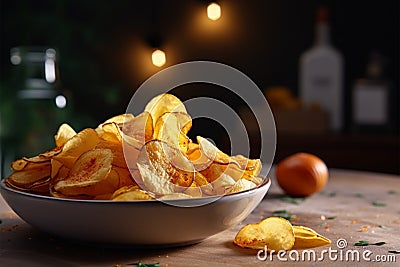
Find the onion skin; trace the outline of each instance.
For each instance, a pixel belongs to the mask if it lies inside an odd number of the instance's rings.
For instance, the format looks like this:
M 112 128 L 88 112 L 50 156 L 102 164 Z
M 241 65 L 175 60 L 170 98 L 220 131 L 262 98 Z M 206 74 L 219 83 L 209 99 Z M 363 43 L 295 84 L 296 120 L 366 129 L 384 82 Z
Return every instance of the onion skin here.
M 280 161 L 277 166 L 275 175 L 279 185 L 289 196 L 296 197 L 306 197 L 323 189 L 327 184 L 329 173 L 326 164 L 317 156 L 307 153 L 296 153 Z

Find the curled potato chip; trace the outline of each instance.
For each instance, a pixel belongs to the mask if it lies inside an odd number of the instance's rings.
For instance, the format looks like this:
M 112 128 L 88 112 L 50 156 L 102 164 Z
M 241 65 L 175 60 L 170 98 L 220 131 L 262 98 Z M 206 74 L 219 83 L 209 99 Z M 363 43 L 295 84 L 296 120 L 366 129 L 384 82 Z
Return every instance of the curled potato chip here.
M 174 147 L 178 148 L 185 153 L 188 149 L 188 145 L 191 140 L 185 135 L 191 127 L 192 123 L 191 117 L 187 113 L 171 112 L 166 112 L 159 117 L 155 125 L 153 137 L 155 139 L 163 141 Z
M 111 199 L 114 201 L 124 201 L 143 200 L 149 200 L 154 199 L 154 197 L 145 191 L 141 190 L 137 185 L 133 185 L 129 186 L 125 186 L 121 187 L 112 194 Z
M 243 191 L 251 189 L 256 187 L 257 186 L 255 183 L 244 178 L 242 178 L 238 180 L 229 191 L 229 193 L 234 193 Z
M 150 113 L 153 120 L 153 126 L 155 126 L 156 122 L 164 113 L 169 112 L 180 112 L 187 113 L 186 109 L 184 105 L 179 98 L 171 94 L 162 94 L 153 98 L 146 106 L 144 111 Z
M 113 158 L 111 150 L 107 149 L 93 149 L 82 154 L 73 166 L 67 177 L 54 183 L 54 189 L 65 195 L 79 195 L 83 194 L 93 196 L 114 192 L 119 184 L 119 177 L 117 172 L 111 170 L 112 164 L 112 158 Z
M 198 144 L 193 145 L 191 142 L 186 153 L 188 157 L 193 164 L 196 170 L 198 171 L 202 171 L 209 167 L 213 162 L 213 160 L 212 160 L 206 156 L 204 154 L 201 150 Z
M 108 149 L 112 151 L 113 156 L 113 160 L 112 165 L 122 168 L 127 168 L 127 164 L 125 159 L 124 154 L 122 143 L 118 143 L 106 141 L 102 140 L 97 144 L 95 148 L 104 149 Z
M 153 120 L 149 112 L 143 112 L 136 117 L 124 123 L 121 128 L 123 133 L 124 142 L 136 148 L 137 149 L 141 149 L 145 142 L 150 141 L 153 137 Z
M 167 194 L 162 196 L 157 199 L 159 200 L 168 200 L 183 199 L 192 198 L 192 196 L 184 193 L 169 193 L 171 194 Z
M 331 240 L 319 234 L 311 228 L 303 226 L 293 226 L 295 238 L 295 242 L 293 248 L 291 249 L 302 249 L 316 247 L 326 245 L 331 243 Z
M 115 143 L 120 144 L 122 143 L 122 133 L 119 127 L 116 123 L 112 122 L 108 122 L 110 123 L 105 123 L 101 126 L 102 128 L 102 130 L 99 136 L 101 139 L 106 141 L 107 142 Z
M 115 116 L 108 119 L 103 123 L 98 126 L 100 127 L 104 124 L 111 123 L 115 123 L 119 126 L 121 126 L 125 123 L 127 123 L 135 118 L 133 114 L 129 113 L 123 113 L 125 114 L 120 114 Z
M 119 188 L 126 186 L 135 186 L 137 185 L 133 178 L 132 177 L 130 172 L 127 168 L 123 168 L 114 166 L 111 168 L 116 171 L 118 173 L 119 179 Z
M 55 159 L 61 162 L 61 163 L 71 169 L 76 160 L 85 152 L 93 148 L 100 142 L 100 138 L 95 130 L 88 128 L 78 133 L 67 141 L 62 148 L 61 152 L 53 157 Z
M 8 183 L 19 188 L 29 188 L 39 181 L 50 178 L 51 171 L 50 168 L 50 162 L 46 162 L 44 163 L 37 164 L 35 165 L 40 165 L 32 169 L 30 169 L 19 171 L 13 172 L 6 180 Z
M 199 145 L 200 149 L 204 155 L 215 162 L 223 164 L 228 164 L 230 161 L 230 157 L 226 154 L 220 150 L 211 142 L 205 138 L 201 137 L 202 136 L 197 136 L 197 141 Z
M 189 187 L 185 190 L 182 192 L 185 194 L 195 198 L 199 198 L 202 197 L 203 194 L 201 188 L 197 185 L 198 184 L 194 181 L 190 187 Z
M 144 185 L 148 191 L 162 195 L 183 191 L 192 184 L 195 174 L 194 168 L 190 161 L 183 155 L 179 149 L 173 147 L 163 141 L 153 140 L 146 143 L 144 147 L 141 150 L 137 161 L 137 165 Z
M 295 237 L 293 228 L 290 222 L 284 218 L 278 217 L 269 217 L 258 223 L 254 224 L 249 224 L 243 227 L 237 234 L 233 242 L 237 245 L 241 247 L 256 249 L 263 249 L 267 246 L 268 251 L 275 250 L 275 251 L 284 250 L 290 250 L 293 246 L 295 242 Z
M 54 137 L 57 148 L 62 146 L 71 138 L 76 134 L 75 130 L 69 125 L 64 123 L 59 128 L 56 135 Z

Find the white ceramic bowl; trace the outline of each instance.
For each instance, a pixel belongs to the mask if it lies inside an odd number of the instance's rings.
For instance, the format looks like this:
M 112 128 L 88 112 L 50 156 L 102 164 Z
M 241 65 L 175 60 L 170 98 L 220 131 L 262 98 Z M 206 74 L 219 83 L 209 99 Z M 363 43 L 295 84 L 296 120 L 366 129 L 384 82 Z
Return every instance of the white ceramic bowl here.
M 194 207 L 180 207 L 168 204 L 155 200 L 120 202 L 93 200 L 80 200 L 64 199 L 32 194 L 11 189 L 1 182 L 1 193 L 8 204 L 24 221 L 43 231 L 56 236 L 81 241 L 106 243 L 117 245 L 160 246 L 173 246 L 197 243 L 228 228 L 241 222 L 254 210 L 266 194 L 272 182 L 268 179 L 260 186 L 253 189 L 221 197 L 208 204 L 199 205 L 206 202 L 204 198 L 172 200 L 173 204 L 187 206 L 198 205 Z

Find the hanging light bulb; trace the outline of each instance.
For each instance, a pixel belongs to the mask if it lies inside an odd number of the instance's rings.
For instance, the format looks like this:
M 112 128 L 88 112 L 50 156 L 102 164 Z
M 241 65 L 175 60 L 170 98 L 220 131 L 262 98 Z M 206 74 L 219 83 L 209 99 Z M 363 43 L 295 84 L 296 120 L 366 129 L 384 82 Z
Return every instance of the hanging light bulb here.
M 218 20 L 221 16 L 221 9 L 220 5 L 214 2 L 212 3 L 210 3 L 207 8 L 207 14 L 208 18 L 214 21 Z
M 152 61 L 153 65 L 157 66 L 158 67 L 162 67 L 166 62 L 166 57 L 165 52 L 159 49 L 155 50 L 154 50 L 152 54 Z

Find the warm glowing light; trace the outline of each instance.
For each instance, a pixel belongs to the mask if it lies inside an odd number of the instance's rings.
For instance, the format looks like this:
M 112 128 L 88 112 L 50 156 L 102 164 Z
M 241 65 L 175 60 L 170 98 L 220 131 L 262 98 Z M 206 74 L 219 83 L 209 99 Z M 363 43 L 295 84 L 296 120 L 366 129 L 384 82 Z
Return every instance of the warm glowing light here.
M 216 3 L 212 3 L 208 5 L 207 10 L 207 14 L 208 18 L 214 21 L 218 20 L 221 16 L 221 6 Z
M 62 95 L 58 95 L 57 97 L 56 95 L 55 102 L 56 106 L 61 109 L 66 107 L 67 103 L 67 101 L 66 97 Z
M 55 62 L 56 53 L 54 49 L 47 49 L 46 51 L 45 70 L 45 78 L 48 83 L 54 83 L 56 79 L 56 75 Z
M 158 49 L 154 51 L 153 50 L 152 57 L 152 61 L 155 66 L 159 67 L 163 66 L 166 62 L 166 56 L 164 52 L 164 51 Z

